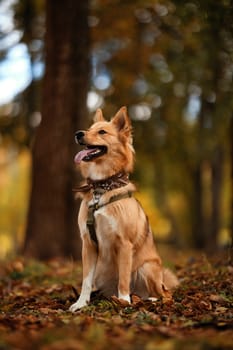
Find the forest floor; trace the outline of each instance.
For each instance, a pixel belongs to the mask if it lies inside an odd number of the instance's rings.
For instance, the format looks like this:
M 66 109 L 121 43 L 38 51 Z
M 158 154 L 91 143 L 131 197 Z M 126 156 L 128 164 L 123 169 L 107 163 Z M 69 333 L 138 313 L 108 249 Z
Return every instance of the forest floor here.
M 91 304 L 80 311 L 73 314 L 68 311 L 69 307 L 76 299 L 81 286 L 82 272 L 81 264 L 76 262 L 60 260 L 53 260 L 46 263 L 18 258 L 6 261 L 0 263 L 0 350 L 18 349 L 35 350 L 74 350 L 91 349 L 100 350 L 104 349 L 139 350 L 186 350 L 233 349 L 233 267 L 229 263 L 229 259 L 221 255 L 211 258 L 201 254 L 195 254 L 191 256 L 170 253 L 169 253 L 180 281 L 180 285 L 174 293 L 173 300 L 163 301 L 159 299 L 157 302 L 143 301 L 136 296 L 132 297 L 132 304 L 126 305 L 116 298 L 106 299 L 97 294 L 93 295 Z

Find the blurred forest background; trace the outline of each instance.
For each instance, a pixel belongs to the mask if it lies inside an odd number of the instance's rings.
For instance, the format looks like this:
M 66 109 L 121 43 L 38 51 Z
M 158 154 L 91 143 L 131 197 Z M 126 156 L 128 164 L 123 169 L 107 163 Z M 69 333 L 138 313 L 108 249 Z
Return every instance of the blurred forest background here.
M 80 251 L 76 223 L 78 203 L 74 201 L 72 190 L 80 181 L 73 164 L 73 157 L 78 148 L 74 142 L 74 131 L 90 125 L 92 113 L 101 106 L 106 117 L 111 117 L 123 105 L 127 105 L 134 129 L 134 143 L 136 151 L 136 169 L 132 177 L 140 189 L 138 197 L 142 202 L 149 217 L 157 240 L 171 242 L 178 246 L 209 250 L 217 247 L 230 245 L 232 237 L 233 123 L 233 11 L 232 0 L 185 0 L 98 0 L 86 1 L 0 0 L 0 258 L 23 250 L 26 254 L 41 258 L 47 258 L 59 255 L 79 257 Z

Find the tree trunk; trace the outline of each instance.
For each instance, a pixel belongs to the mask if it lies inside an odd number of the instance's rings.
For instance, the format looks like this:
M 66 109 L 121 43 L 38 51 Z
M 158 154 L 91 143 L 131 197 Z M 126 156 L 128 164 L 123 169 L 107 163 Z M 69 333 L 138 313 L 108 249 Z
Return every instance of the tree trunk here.
M 193 211 L 192 215 L 193 219 L 192 228 L 192 234 L 193 244 L 195 248 L 200 249 L 204 249 L 206 240 L 205 223 L 204 213 L 203 206 L 203 193 L 202 170 L 202 162 L 196 166 L 196 168 L 193 173 L 193 185 L 194 189 L 193 198 Z
M 217 146 L 211 166 L 212 176 L 212 181 L 211 185 L 212 189 L 212 197 L 211 199 L 212 203 L 211 207 L 210 225 L 210 229 L 208 233 L 207 242 L 207 246 L 209 249 L 214 251 L 217 247 L 217 240 L 221 224 L 221 195 L 223 176 L 223 169 L 224 153 L 223 149 L 221 145 Z
M 45 259 L 62 256 L 78 258 L 80 254 L 80 242 L 76 220 L 78 208 L 73 196 L 72 189 L 78 180 L 75 174 L 73 159 L 75 152 L 74 134 L 77 129 L 84 127 L 86 114 L 86 98 L 88 87 L 89 62 L 88 55 L 89 40 L 87 19 L 88 13 L 88 1 L 84 0 L 80 1 L 72 0 L 63 1 L 59 0 L 54 2 L 47 0 L 46 5 L 46 33 L 45 37 L 46 53 L 46 71 L 44 80 L 42 102 L 42 121 L 37 131 L 32 156 L 32 186 L 24 251 L 26 255 L 32 256 L 36 258 Z
M 204 200 L 203 168 L 203 164 L 204 160 L 202 156 L 202 149 L 204 146 L 205 140 L 204 131 L 205 119 L 207 114 L 208 108 L 206 101 L 202 100 L 202 107 L 198 119 L 197 124 L 198 122 L 197 129 L 197 149 L 198 159 L 195 167 L 193 170 L 193 201 L 192 224 L 192 234 L 193 246 L 198 249 L 204 249 L 206 241 L 206 226 L 204 210 L 204 203 L 203 198 Z
M 230 263 L 233 263 L 233 136 L 232 138 L 233 132 L 233 113 L 231 117 L 230 127 L 229 132 L 230 130 L 230 147 L 231 171 L 231 210 L 230 227 L 231 244 L 230 247 Z

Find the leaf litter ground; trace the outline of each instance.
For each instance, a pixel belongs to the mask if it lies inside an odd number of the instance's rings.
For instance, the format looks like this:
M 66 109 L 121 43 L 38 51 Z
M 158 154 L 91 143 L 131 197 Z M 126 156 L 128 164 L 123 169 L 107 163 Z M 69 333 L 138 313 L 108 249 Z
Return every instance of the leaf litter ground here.
M 132 296 L 132 304 L 128 305 L 115 298 L 107 299 L 97 293 L 92 293 L 92 300 L 90 305 L 73 314 L 68 311 L 69 307 L 76 299 L 81 286 L 82 274 L 82 269 L 80 264 L 69 261 L 55 260 L 45 263 L 18 258 L 0 264 L 0 350 L 17 349 L 68 350 L 95 349 L 110 349 L 183 350 L 233 349 L 233 267 L 224 258 L 212 259 L 200 255 L 176 264 L 176 271 L 181 283 L 174 293 L 173 300 L 151 302 L 142 300 L 136 296 Z

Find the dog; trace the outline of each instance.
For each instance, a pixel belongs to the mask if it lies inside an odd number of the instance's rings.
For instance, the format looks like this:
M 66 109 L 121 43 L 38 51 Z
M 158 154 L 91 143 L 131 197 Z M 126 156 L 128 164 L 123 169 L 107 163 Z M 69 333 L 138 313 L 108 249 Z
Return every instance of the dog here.
M 129 179 L 129 174 L 133 172 L 134 160 L 134 150 L 132 142 L 132 129 L 130 120 L 128 116 L 126 107 L 122 107 L 110 121 L 106 121 L 101 110 L 97 110 L 94 118 L 94 122 L 88 130 L 76 132 L 75 136 L 76 142 L 85 148 L 75 156 L 75 162 L 80 168 L 82 176 L 86 179 L 85 184 L 77 189 L 82 198 L 78 217 L 78 221 L 82 242 L 83 281 L 80 295 L 77 301 L 69 309 L 73 312 L 87 305 L 90 301 L 90 296 L 94 287 L 107 297 L 115 296 L 127 303 L 131 302 L 130 295 L 135 294 L 144 299 L 162 297 L 168 297 L 171 293 L 172 288 L 176 287 L 178 283 L 176 276 L 169 270 L 163 268 L 161 259 L 157 252 L 153 239 L 153 235 L 146 216 L 139 202 L 134 198 L 133 194 L 136 190 L 135 186 Z

